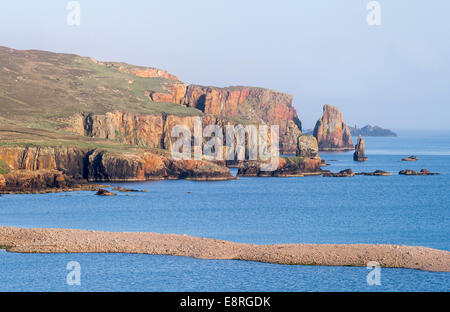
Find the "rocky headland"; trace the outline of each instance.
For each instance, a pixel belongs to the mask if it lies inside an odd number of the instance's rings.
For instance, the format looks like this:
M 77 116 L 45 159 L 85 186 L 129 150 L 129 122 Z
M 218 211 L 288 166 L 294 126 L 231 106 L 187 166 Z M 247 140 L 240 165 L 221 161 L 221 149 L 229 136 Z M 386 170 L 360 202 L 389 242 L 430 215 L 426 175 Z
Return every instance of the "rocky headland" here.
M 399 245 L 339 244 L 299 244 L 265 245 L 241 244 L 221 240 L 192 237 L 185 235 L 127 232 L 121 233 L 63 229 L 29 229 L 10 227 L 0 227 L 0 246 L 10 252 L 31 253 L 124 253 L 184 256 L 202 259 L 229 259 L 293 265 L 355 266 L 365 266 L 372 261 L 378 262 L 381 267 L 404 268 L 431 271 L 450 272 L 450 252 L 424 247 L 414 247 Z
M 356 127 L 358 126 L 353 127 L 349 127 L 352 135 L 355 136 L 360 136 L 358 135 L 364 136 L 385 137 L 395 137 L 398 135 L 392 131 L 391 130 L 382 128 L 378 126 L 374 126 L 368 125 L 361 128 Z

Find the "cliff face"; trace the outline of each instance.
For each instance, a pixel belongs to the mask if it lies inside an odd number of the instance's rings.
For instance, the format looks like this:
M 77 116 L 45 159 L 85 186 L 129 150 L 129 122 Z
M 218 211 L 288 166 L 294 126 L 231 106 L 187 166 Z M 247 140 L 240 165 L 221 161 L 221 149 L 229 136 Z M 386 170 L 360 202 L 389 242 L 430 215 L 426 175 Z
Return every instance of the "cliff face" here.
M 165 119 L 163 115 L 153 115 L 129 113 L 127 112 L 113 111 L 115 112 L 109 112 L 103 115 L 77 113 L 67 121 L 67 125 L 63 130 L 76 133 L 85 136 L 114 140 L 126 144 L 142 146 L 152 148 L 163 148 L 163 139 L 165 132 Z
M 323 116 L 317 121 L 313 135 L 317 139 L 320 150 L 340 151 L 343 150 L 353 150 L 353 143 L 349 127 L 343 122 L 342 115 L 338 108 L 330 105 L 324 105 L 323 110 Z
M 280 125 L 280 145 L 281 153 L 295 154 L 297 138 L 301 133 L 301 123 L 298 117 L 295 109 L 292 105 L 293 98 L 291 95 L 261 88 L 247 87 L 236 87 L 220 88 L 191 85 L 187 87 L 185 99 L 185 105 L 189 107 L 196 108 L 207 114 L 211 114 L 219 116 L 236 117 L 246 120 L 271 125 Z
M 172 103 L 180 105 L 184 105 L 186 90 L 186 86 L 183 82 L 178 82 L 170 85 L 164 85 L 163 88 L 166 92 L 160 92 L 149 90 L 151 91 L 146 91 L 146 96 L 148 96 L 149 100 L 153 102 L 163 102 Z
M 85 163 L 85 157 L 88 151 L 72 147 L 57 147 L 59 148 L 48 147 L 44 148 L 40 147 L 0 147 L 0 158 L 8 165 L 11 170 L 28 170 L 32 171 L 41 170 L 48 170 L 61 171 L 68 175 L 78 178 L 82 178 L 83 176 Z
M 178 125 L 183 125 L 190 129 L 192 135 L 194 132 L 195 116 L 160 115 L 148 115 L 115 111 L 104 115 L 88 114 L 76 114 L 64 122 L 68 125 L 61 130 L 79 134 L 84 136 L 114 140 L 124 144 L 136 145 L 144 147 L 171 150 L 173 143 L 178 139 L 171 137 L 172 130 Z M 222 130 L 222 134 L 225 141 L 226 138 L 226 126 L 230 125 L 234 126 L 240 123 L 211 115 L 205 115 L 201 117 L 202 127 L 204 128 L 209 125 L 218 125 Z M 292 134 L 291 140 L 297 139 L 296 125 L 287 128 Z M 288 142 L 295 145 L 293 149 L 295 150 L 296 142 Z
M 42 170 L 59 171 L 66 175 L 79 179 L 83 178 L 92 181 L 142 181 L 154 179 L 185 179 L 208 180 L 225 180 L 233 178 L 227 168 L 219 164 L 207 161 L 179 161 L 160 155 L 147 152 L 125 153 L 119 153 L 97 150 L 80 149 L 72 147 L 49 147 L 45 148 L 35 147 L 0 147 L 0 158 L 8 165 L 12 172 L 23 170 L 37 171 Z

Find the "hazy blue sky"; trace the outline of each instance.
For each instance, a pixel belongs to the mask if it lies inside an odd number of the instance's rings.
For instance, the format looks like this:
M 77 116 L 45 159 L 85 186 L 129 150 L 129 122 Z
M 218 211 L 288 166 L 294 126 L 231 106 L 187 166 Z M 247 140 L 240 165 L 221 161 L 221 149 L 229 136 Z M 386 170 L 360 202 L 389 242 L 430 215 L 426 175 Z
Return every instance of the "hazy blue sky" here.
M 259 86 L 293 94 L 295 106 L 305 128 L 313 127 L 325 103 L 338 106 L 349 124 L 374 124 L 395 129 L 450 129 L 449 117 L 450 113 L 449 61 L 450 57 L 450 0 L 381 0 L 381 26 L 369 26 L 366 21 L 368 0 L 276 0 L 171 0 L 123 1 L 81 0 L 81 26 L 67 26 L 67 0 L 41 1 L 14 0 L 0 3 L 0 45 L 18 49 L 36 49 L 74 53 L 103 60 L 118 61 L 166 69 L 187 83 L 222 86 L 235 85 Z

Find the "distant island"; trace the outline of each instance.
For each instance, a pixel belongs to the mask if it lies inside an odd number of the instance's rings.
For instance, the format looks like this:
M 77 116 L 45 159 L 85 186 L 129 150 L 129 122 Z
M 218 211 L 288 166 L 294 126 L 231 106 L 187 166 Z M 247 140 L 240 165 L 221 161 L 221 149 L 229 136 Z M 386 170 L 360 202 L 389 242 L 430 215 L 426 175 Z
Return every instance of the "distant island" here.
M 358 135 L 364 136 L 385 137 L 395 137 L 398 135 L 392 131 L 388 129 L 380 128 L 382 127 L 376 126 L 367 125 L 362 128 L 358 128 L 357 126 L 353 127 L 349 127 L 351 132 L 352 136 L 360 136 Z

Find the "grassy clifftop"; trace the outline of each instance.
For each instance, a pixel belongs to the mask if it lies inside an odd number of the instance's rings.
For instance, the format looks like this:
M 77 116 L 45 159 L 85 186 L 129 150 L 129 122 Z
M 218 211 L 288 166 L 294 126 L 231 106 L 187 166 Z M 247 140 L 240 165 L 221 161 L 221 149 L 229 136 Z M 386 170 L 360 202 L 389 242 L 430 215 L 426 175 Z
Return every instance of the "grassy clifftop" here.
M 0 47 L 0 124 L 21 125 L 30 127 L 51 129 L 57 126 L 58 118 L 70 116 L 77 112 L 103 113 L 115 110 L 123 110 L 133 112 L 155 114 L 163 112 L 176 115 L 200 115 L 200 111 L 171 103 L 151 102 L 145 94 L 146 91 L 167 92 L 167 88 L 180 81 L 163 77 L 141 77 L 126 72 L 120 71 L 109 63 L 101 63 L 90 58 L 69 54 L 61 54 L 34 50 L 22 51 Z

